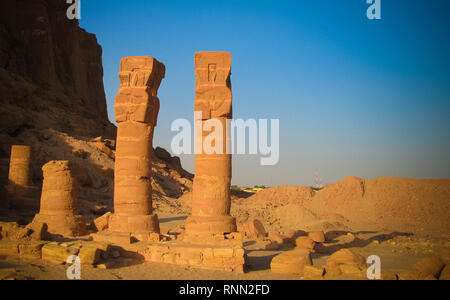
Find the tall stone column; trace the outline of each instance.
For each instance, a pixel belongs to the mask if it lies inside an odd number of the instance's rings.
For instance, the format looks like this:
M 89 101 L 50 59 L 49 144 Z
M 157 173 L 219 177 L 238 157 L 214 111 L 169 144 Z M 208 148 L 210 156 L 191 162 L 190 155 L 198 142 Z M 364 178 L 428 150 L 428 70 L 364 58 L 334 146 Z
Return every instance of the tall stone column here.
M 230 198 L 231 168 L 231 154 L 227 154 L 227 142 L 230 138 L 230 133 L 226 125 L 228 120 L 232 117 L 231 65 L 231 54 L 226 52 L 197 52 L 195 56 L 196 89 L 195 98 L 195 112 L 202 112 L 201 129 L 209 119 L 215 119 L 222 124 L 222 136 L 216 137 L 215 143 L 222 142 L 222 154 L 218 153 L 208 154 L 203 142 L 210 132 L 196 130 L 196 142 L 195 173 L 193 191 L 192 216 L 187 219 L 186 228 L 186 233 L 201 233 L 222 234 L 236 231 L 236 220 L 230 216 L 230 208 L 231 202 Z
M 30 170 L 31 146 L 20 146 L 16 145 L 11 147 L 10 165 L 9 174 L 9 183 L 16 186 L 29 186 L 30 182 Z
M 17 209 L 25 211 L 32 211 L 36 212 L 38 208 L 38 203 L 37 188 L 31 186 L 30 164 L 31 154 L 31 146 L 12 145 L 11 150 L 8 181 L 7 192 L 9 201 L 11 206 Z
M 50 161 L 42 167 L 43 175 L 44 179 L 40 204 L 40 212 L 35 217 L 32 223 L 33 226 L 44 223 L 47 224 L 47 231 L 51 234 L 58 236 L 69 237 L 75 237 L 87 234 L 85 220 L 81 215 L 78 215 L 78 208 L 77 187 L 76 180 L 73 178 L 68 161 Z
M 120 86 L 115 105 L 116 122 L 118 123 L 115 170 L 114 214 L 111 218 L 109 229 L 113 232 L 129 233 L 140 240 L 150 233 L 159 233 L 159 224 L 158 217 L 152 211 L 152 187 L 151 183 L 152 171 L 153 135 L 157 120 L 160 104 L 157 94 L 161 82 L 165 75 L 165 66 L 152 57 L 127 57 L 122 59 L 119 76 L 120 80 Z

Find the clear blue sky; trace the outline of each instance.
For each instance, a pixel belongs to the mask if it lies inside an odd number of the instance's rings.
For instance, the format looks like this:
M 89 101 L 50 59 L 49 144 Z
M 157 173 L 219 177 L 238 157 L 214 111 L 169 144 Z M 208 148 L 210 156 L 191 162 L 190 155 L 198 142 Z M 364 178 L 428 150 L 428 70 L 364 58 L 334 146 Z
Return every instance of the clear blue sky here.
M 230 51 L 233 57 L 232 83 L 235 118 L 280 118 L 281 152 L 279 165 L 261 168 L 258 157 L 234 157 L 233 183 L 241 185 L 312 185 L 316 168 L 326 184 L 350 175 L 371 178 L 388 176 L 423 178 L 450 178 L 450 0 L 382 0 L 382 20 L 368 21 L 366 0 L 336 0 L 252 1 L 246 0 L 208 1 L 82 0 L 82 27 L 96 35 L 103 49 L 104 79 L 110 118 L 114 121 L 113 102 L 119 86 L 118 75 L 120 59 L 125 56 L 151 55 L 164 63 L 168 72 L 159 92 L 161 107 L 154 144 L 169 149 L 174 133 L 170 131 L 171 122 L 178 118 L 193 119 L 194 92 L 194 53 L 198 51 Z M 194 171 L 193 155 L 182 156 L 182 163 L 189 170 Z

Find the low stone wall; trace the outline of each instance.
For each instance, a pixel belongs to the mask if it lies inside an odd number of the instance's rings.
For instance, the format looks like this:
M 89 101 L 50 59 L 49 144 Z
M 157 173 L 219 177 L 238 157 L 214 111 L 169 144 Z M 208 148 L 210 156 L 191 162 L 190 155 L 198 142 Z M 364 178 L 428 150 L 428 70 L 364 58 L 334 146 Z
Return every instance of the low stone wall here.
M 168 240 L 167 237 L 158 235 L 158 240 L 146 242 L 133 242 L 130 234 L 104 233 L 90 235 L 95 241 L 81 239 L 67 242 L 42 241 L 44 234 L 37 229 L 32 229 L 20 226 L 15 223 L 0 223 L 0 259 L 7 257 L 17 257 L 25 259 L 40 259 L 47 262 L 58 264 L 65 264 L 69 256 L 75 255 L 79 257 L 83 265 L 94 265 L 104 264 L 106 268 L 113 263 L 110 259 L 118 257 L 129 258 L 150 262 L 221 271 L 243 273 L 246 262 L 246 254 L 242 244 L 242 240 L 236 239 L 227 239 L 219 235 L 210 239 L 191 236 L 185 236 L 179 240 Z
M 75 242 L 63 243 L 39 241 L 25 241 L 3 240 L 0 243 L 0 258 L 9 257 L 27 259 L 41 259 L 41 260 L 56 264 L 62 264 L 66 263 L 69 256 L 75 255 L 79 257 L 82 264 L 87 265 L 96 265 L 103 259 L 107 259 L 109 252 L 109 245 L 103 243 L 91 242 Z
M 241 247 L 232 246 L 228 247 L 219 247 L 195 245 L 171 242 L 165 243 L 157 243 L 145 244 L 139 243 L 135 245 L 135 252 L 144 257 L 145 261 L 151 262 L 171 264 L 190 267 L 214 270 L 230 272 L 244 273 L 244 268 L 246 261 L 246 257 L 245 250 Z

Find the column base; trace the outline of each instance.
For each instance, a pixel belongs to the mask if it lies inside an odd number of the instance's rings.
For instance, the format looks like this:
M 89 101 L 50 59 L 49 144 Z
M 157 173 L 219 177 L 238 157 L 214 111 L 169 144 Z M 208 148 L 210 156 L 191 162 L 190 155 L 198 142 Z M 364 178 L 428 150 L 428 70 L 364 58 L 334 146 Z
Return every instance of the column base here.
M 86 223 L 84 217 L 80 215 L 54 215 L 36 214 L 32 222 L 33 225 L 43 224 L 43 223 L 47 224 L 47 232 L 55 237 L 78 237 L 82 236 L 87 235 Z
M 186 233 L 199 233 L 222 234 L 237 232 L 236 219 L 230 216 L 188 216 L 186 223 Z
M 40 196 L 41 192 L 39 188 L 35 186 L 26 186 L 24 187 L 20 186 L 8 185 L 5 189 L 6 195 L 8 202 L 8 206 L 19 211 L 27 212 L 35 214 L 35 213 L 39 212 Z
M 136 238 L 137 240 L 144 241 L 149 239 L 149 235 L 156 233 L 158 234 L 160 233 L 159 220 L 157 214 L 137 216 L 125 216 L 121 215 L 113 214 L 110 218 L 108 231 L 112 232 L 123 233 L 130 233 L 132 237 Z

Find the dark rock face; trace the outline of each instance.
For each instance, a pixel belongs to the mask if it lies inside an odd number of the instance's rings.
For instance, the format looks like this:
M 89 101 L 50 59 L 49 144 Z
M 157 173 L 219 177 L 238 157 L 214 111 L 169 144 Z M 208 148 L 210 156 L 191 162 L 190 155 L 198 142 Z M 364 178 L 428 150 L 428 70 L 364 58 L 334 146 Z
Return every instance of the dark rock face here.
M 103 83 L 102 50 L 95 36 L 80 28 L 77 20 L 69 20 L 66 15 L 69 4 L 61 0 L 5 0 L 0 2 L 0 113 L 4 119 L 0 121 L 0 133 L 6 133 L 12 137 L 17 136 L 24 130 L 35 128 L 52 128 L 73 135 L 89 137 L 100 136 L 115 137 L 115 126 L 108 121 L 106 101 Z

